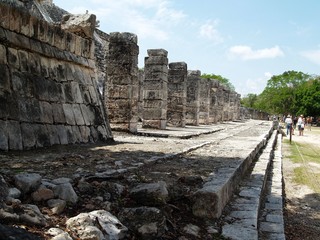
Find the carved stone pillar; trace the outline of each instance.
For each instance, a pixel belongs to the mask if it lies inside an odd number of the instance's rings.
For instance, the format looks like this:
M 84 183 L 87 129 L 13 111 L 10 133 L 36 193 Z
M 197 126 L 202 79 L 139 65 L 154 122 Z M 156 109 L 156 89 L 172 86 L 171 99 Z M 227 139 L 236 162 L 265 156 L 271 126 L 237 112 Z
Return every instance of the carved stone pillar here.
M 186 92 L 187 70 L 187 64 L 184 62 L 169 63 L 168 87 L 168 103 L 167 116 L 168 124 L 174 126 L 185 127 L 186 123 Z
M 200 80 L 201 72 L 198 70 L 194 71 L 188 71 L 187 82 L 187 91 L 186 112 L 186 124 L 193 125 L 199 125 L 199 110 L 200 104 L 199 100 L 200 90 Z
M 167 119 L 167 112 L 168 82 L 168 60 L 167 56 L 168 52 L 163 49 L 148 49 L 148 57 L 145 58 L 145 78 L 143 84 L 143 116 L 142 127 L 148 127 L 162 129 L 166 129 Z

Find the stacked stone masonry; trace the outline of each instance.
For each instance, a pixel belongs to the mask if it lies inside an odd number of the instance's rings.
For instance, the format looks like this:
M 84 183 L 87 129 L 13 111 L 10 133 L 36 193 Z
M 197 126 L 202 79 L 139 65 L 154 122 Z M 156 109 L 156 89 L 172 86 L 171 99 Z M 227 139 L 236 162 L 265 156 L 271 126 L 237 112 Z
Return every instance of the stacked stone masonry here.
M 109 117 L 111 124 L 114 124 L 123 129 L 127 129 L 132 132 L 137 132 L 138 112 L 139 80 L 138 77 L 138 60 L 139 48 L 137 44 L 137 38 L 136 34 L 115 32 L 110 34 L 108 47 L 107 66 L 107 81 L 105 94 L 104 98 L 106 102 Z
M 186 127 L 186 92 L 187 70 L 187 64 L 184 62 L 169 63 L 168 82 L 168 96 L 167 117 L 168 125 L 182 127 Z
M 162 129 L 166 129 L 167 119 L 167 109 L 168 87 L 168 60 L 167 56 L 168 52 L 163 49 L 148 49 L 148 57 L 145 58 L 145 78 L 143 84 L 143 114 L 142 127 L 148 127 Z
M 84 143 L 102 140 L 112 140 L 112 134 L 102 106 L 96 86 L 96 79 L 93 42 L 63 30 L 58 26 L 50 24 L 33 16 L 28 13 L 3 3 L 0 3 L 0 72 L 1 76 L 0 87 L 0 150 L 18 150 L 49 146 L 57 144 Z

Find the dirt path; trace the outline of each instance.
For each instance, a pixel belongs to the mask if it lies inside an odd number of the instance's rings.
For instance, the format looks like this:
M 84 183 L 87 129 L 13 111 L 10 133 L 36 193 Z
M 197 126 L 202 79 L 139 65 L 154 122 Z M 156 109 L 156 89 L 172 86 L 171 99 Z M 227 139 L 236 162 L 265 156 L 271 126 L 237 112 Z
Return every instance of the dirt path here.
M 291 148 L 288 141 L 284 136 L 283 145 L 283 171 L 285 186 L 285 195 L 286 199 L 284 215 L 286 239 L 288 240 L 307 239 L 319 239 L 320 229 L 320 185 L 319 181 L 320 171 L 320 166 L 319 162 L 309 162 L 308 153 L 315 155 L 320 156 L 320 128 L 313 127 L 310 132 L 308 129 L 304 131 L 304 136 L 293 135 L 292 139 Z M 304 167 L 305 174 L 307 174 L 310 187 L 294 182 L 295 172 L 300 167 Z M 293 161 L 293 157 L 301 160 L 297 163 Z M 304 149 L 300 146 L 307 146 Z

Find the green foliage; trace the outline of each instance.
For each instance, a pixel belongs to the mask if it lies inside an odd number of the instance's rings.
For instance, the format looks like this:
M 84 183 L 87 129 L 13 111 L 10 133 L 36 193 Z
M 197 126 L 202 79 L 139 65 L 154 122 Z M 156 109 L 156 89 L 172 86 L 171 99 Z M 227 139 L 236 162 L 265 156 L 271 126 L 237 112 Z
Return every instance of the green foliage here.
M 263 92 L 255 98 L 254 95 L 250 95 L 250 94 L 242 99 L 243 105 L 267 112 L 271 114 L 285 114 L 289 113 L 295 115 L 302 114 L 306 116 L 320 116 L 320 78 L 309 75 L 301 72 L 293 71 L 287 71 L 282 74 L 273 76 L 268 80 L 267 85 Z
M 233 91 L 235 91 L 235 87 L 233 85 L 229 80 L 229 79 L 222 77 L 221 75 L 209 74 L 204 73 L 204 74 L 201 75 L 201 78 L 205 78 L 218 80 L 218 81 L 224 85 L 229 89 Z
M 255 108 L 256 103 L 258 99 L 258 95 L 256 94 L 251 94 L 251 93 L 247 95 L 241 99 L 241 104 L 246 107 L 251 108 Z

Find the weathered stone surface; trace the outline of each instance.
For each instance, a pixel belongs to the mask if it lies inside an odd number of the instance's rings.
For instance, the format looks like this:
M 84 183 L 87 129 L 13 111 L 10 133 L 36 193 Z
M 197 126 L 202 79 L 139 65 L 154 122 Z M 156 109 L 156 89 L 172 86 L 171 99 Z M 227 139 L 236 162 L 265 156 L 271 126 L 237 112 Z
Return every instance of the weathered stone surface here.
M 71 184 L 69 183 L 58 184 L 54 189 L 54 194 L 59 197 L 59 198 L 68 202 L 75 203 L 78 201 L 78 197 Z
M 158 209 L 153 207 L 139 207 L 137 208 L 126 208 L 122 210 L 119 214 L 119 219 L 124 223 L 131 229 L 135 231 L 141 239 L 150 239 L 160 237 L 165 233 L 166 225 L 166 218 L 162 212 Z
M 66 223 L 67 227 L 69 231 L 74 232 L 82 239 L 122 239 L 125 235 L 128 230 L 117 218 L 110 213 L 104 210 L 99 210 L 87 213 L 82 213 L 75 217 L 69 219 Z M 95 226 L 101 226 L 101 230 Z
M 34 173 L 21 173 L 14 176 L 15 182 L 16 187 L 24 193 L 27 193 L 38 188 L 40 186 L 42 178 L 41 175 Z
M 130 195 L 135 201 L 148 206 L 155 206 L 157 205 L 166 203 L 166 202 L 168 198 L 168 191 L 166 186 L 166 182 L 161 181 L 157 183 L 141 184 L 137 186 L 130 191 Z

